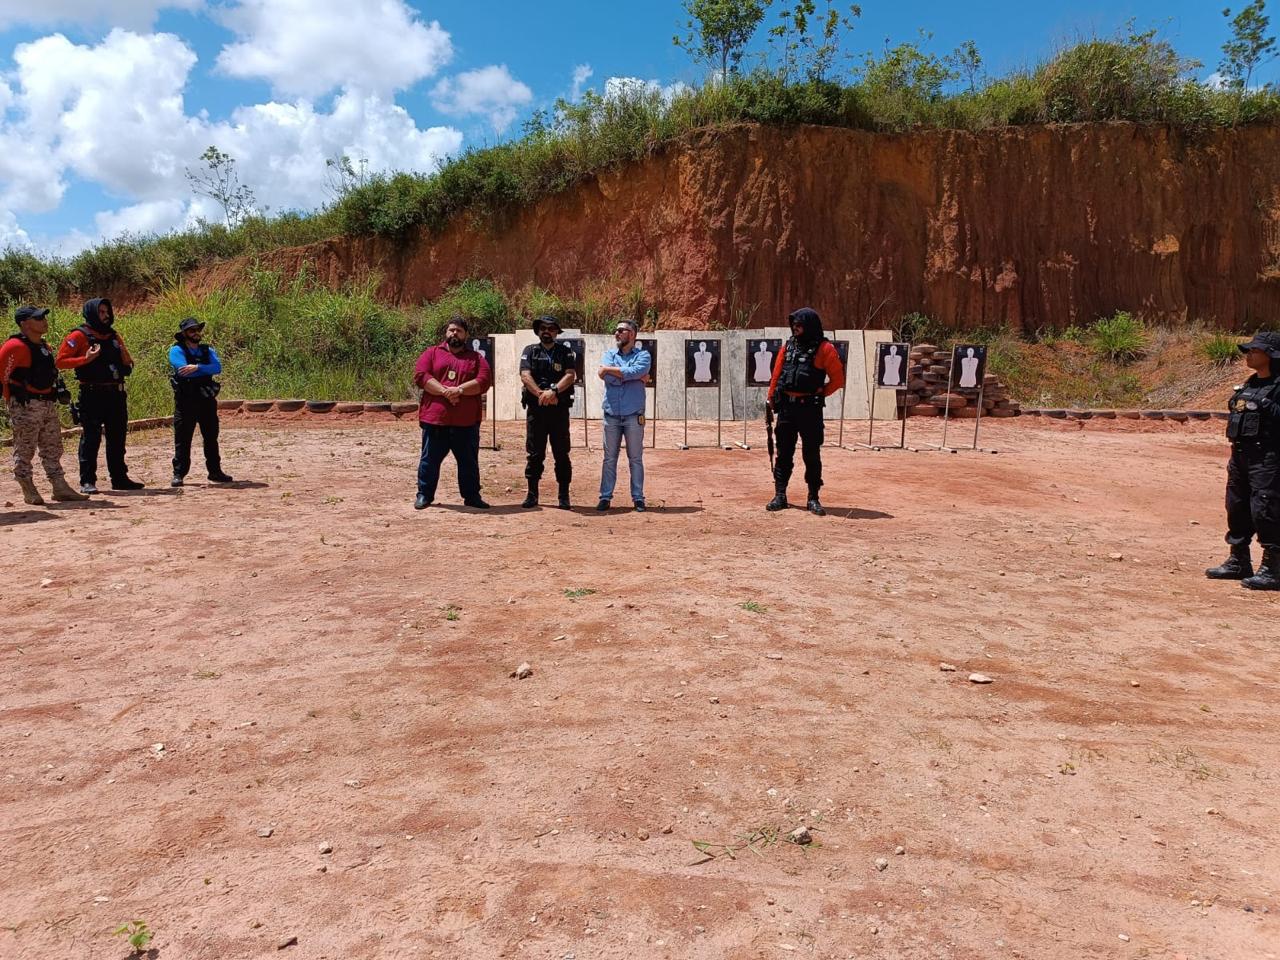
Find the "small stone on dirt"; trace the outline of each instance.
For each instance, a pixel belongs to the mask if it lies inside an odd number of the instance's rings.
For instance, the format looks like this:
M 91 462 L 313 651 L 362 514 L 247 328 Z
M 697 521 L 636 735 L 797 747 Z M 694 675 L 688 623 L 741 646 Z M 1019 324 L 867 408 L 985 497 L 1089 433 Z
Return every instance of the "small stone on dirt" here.
M 277 950 L 283 950 L 289 947 L 296 946 L 298 943 L 298 936 L 291 936 L 280 941 L 277 945 Z
M 941 662 L 939 665 L 939 670 L 943 672 L 956 672 L 958 668 L 954 665 L 946 662 Z
M 333 845 L 328 842 L 322 842 L 319 848 L 319 853 L 323 855 L 333 853 Z
M 894 851 L 895 855 L 900 856 L 905 855 L 905 847 L 901 845 L 896 846 Z
M 989 684 L 993 682 L 993 678 L 981 673 L 971 673 L 968 677 L 969 682 L 977 684 Z
M 257 836 L 261 838 L 269 838 L 273 836 L 274 830 L 272 827 L 265 827 L 257 830 Z
M 523 661 L 517 668 L 508 675 L 517 679 L 525 679 L 533 675 L 533 670 L 529 663 Z
M 812 836 L 807 826 L 801 825 L 788 834 L 788 838 L 789 842 L 800 845 L 809 845 L 812 841 Z
M 1124 942 L 1130 942 L 1130 937 L 1126 934 L 1118 934 L 1119 939 Z
M 637 832 L 637 836 L 639 840 L 643 841 L 647 841 L 650 835 L 648 831 L 642 829 Z
M 344 781 L 344 785 L 357 790 L 363 786 L 362 782 L 358 779 L 349 779 Z
M 568 639 L 567 635 L 562 635 L 557 636 L 553 638 L 552 642 L 557 642 L 562 641 Z
M 1124 555 L 1119 552 L 1113 552 L 1108 554 L 1108 559 L 1112 561 L 1121 561 L 1124 559 Z
M 887 870 L 890 862 L 885 858 L 881 857 L 876 859 L 874 864 L 876 870 L 882 872 Z
M 782 660 L 784 656 L 780 653 L 772 652 L 766 654 L 767 659 L 774 660 Z
M 40 588 L 46 588 L 52 585 L 54 581 L 49 578 L 42 578 L 40 582 Z

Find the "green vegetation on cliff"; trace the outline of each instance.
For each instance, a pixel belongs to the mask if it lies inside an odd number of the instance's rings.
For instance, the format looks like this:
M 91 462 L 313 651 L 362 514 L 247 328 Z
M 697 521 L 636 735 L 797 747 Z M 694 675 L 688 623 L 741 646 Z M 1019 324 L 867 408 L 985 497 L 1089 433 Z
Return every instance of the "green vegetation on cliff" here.
M 752 69 L 733 69 L 744 62 L 742 23 L 729 21 L 720 40 L 716 21 L 690 20 L 691 34 L 680 45 L 729 66 L 702 87 L 663 91 L 637 83 L 604 96 L 590 91 L 578 102 L 559 101 L 553 110 L 534 114 L 517 140 L 455 156 L 434 174 L 392 173 L 346 183 L 341 196 L 325 210 L 268 217 L 251 216 L 236 225 L 206 224 L 200 229 L 160 236 L 119 238 L 65 260 L 46 260 L 20 250 L 0 255 L 0 301 L 53 301 L 76 291 L 100 293 L 118 285 L 160 292 L 199 263 L 302 244 L 341 234 L 408 239 L 421 229 L 439 231 L 460 215 L 487 216 L 567 189 L 596 173 L 633 162 L 695 131 L 734 123 L 813 124 L 891 133 L 930 129 L 974 131 L 1029 124 L 1120 121 L 1167 124 L 1193 138 L 1210 128 L 1275 121 L 1280 115 L 1280 94 L 1274 87 L 1248 88 L 1257 43 L 1230 47 L 1220 71 L 1226 82 L 1216 89 L 1194 79 L 1192 64 L 1153 32 L 1133 32 L 1111 39 L 1091 39 L 1069 46 L 1038 67 L 995 77 L 984 74 L 980 54 L 971 42 L 944 56 L 929 51 L 926 37 L 863 56 L 855 69 L 840 78 L 837 65 L 852 59 L 841 47 L 851 21 L 814 18 L 801 2 L 770 31 L 770 50 Z M 690 3 L 691 14 L 720 9 L 718 3 Z

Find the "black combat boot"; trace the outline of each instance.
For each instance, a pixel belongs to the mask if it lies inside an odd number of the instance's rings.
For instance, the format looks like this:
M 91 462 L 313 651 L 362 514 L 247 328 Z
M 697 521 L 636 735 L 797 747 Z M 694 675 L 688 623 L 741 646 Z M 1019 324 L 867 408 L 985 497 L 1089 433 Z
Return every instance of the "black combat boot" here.
M 1280 549 L 1274 548 L 1264 548 L 1262 561 L 1256 574 L 1243 580 L 1241 585 L 1249 589 L 1269 591 L 1280 590 Z
M 570 483 L 560 483 L 558 493 L 558 509 L 567 510 L 571 509 L 570 494 Z
M 1219 566 L 1207 569 L 1205 572 L 1206 578 L 1222 580 L 1242 580 L 1252 576 L 1253 572 L 1249 544 L 1232 545 L 1230 549 L 1230 556 Z
M 538 506 L 539 502 L 538 485 L 531 481 L 528 484 L 528 491 L 526 497 L 521 503 L 521 507 L 526 508 L 532 508 Z
M 826 512 L 819 500 L 819 492 L 817 488 L 811 488 L 808 495 L 807 508 L 809 511 L 817 516 L 825 516 Z
M 771 511 L 777 511 L 787 509 L 789 506 L 785 486 L 776 486 L 776 490 L 774 498 L 766 505 L 766 510 Z

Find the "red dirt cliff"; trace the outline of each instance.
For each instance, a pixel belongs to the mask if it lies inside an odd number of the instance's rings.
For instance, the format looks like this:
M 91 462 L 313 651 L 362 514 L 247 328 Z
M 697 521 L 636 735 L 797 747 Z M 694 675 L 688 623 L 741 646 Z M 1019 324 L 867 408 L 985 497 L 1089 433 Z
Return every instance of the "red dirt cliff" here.
M 1280 126 L 1215 130 L 1198 136 L 1158 125 L 1104 124 L 1027 127 L 977 133 L 937 131 L 892 135 L 819 127 L 778 128 L 746 126 L 700 132 L 640 163 L 602 174 L 566 192 L 491 218 L 462 218 L 441 233 L 398 244 L 375 238 L 345 238 L 274 252 L 258 262 L 291 276 L 304 264 L 331 285 L 377 270 L 386 299 L 407 305 L 429 299 L 467 277 L 489 277 L 511 290 L 530 282 L 567 296 L 592 283 L 620 290 L 639 284 L 665 327 L 775 324 L 797 305 L 813 305 L 836 327 L 866 327 L 917 309 L 955 328 L 1005 325 L 1017 331 L 1086 322 L 1124 308 L 1173 325 L 1195 319 L 1238 330 L 1280 324 Z M 250 266 L 243 259 L 210 265 L 187 276 L 197 292 L 236 281 Z

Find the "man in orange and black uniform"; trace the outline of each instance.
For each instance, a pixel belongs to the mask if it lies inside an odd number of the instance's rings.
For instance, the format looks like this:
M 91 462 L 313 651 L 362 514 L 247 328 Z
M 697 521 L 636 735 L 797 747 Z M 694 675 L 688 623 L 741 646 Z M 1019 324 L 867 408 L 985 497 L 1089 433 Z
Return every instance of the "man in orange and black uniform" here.
M 97 458 L 102 436 L 105 431 L 107 464 L 112 490 L 139 490 L 145 485 L 129 478 L 125 461 L 125 451 L 128 417 L 125 379 L 133 370 L 132 359 L 121 337 L 114 329 L 114 312 L 108 299 L 92 299 L 83 304 L 82 315 L 85 322 L 67 335 L 59 349 L 56 364 L 59 369 L 73 369 L 79 384 L 79 407 L 82 430 L 79 446 L 79 470 L 82 493 L 96 493 Z
M 792 335 L 776 359 L 767 401 L 776 415 L 775 436 L 777 453 L 774 471 L 775 495 L 765 509 L 772 511 L 786 509 L 789 505 L 786 492 L 793 468 L 797 438 L 801 441 L 808 495 L 807 509 L 818 516 L 826 515 L 818 497 L 822 482 L 821 448 L 824 434 L 823 409 L 825 397 L 844 387 L 844 371 L 834 344 L 825 338 L 819 314 L 809 308 L 801 308 L 788 316 Z

